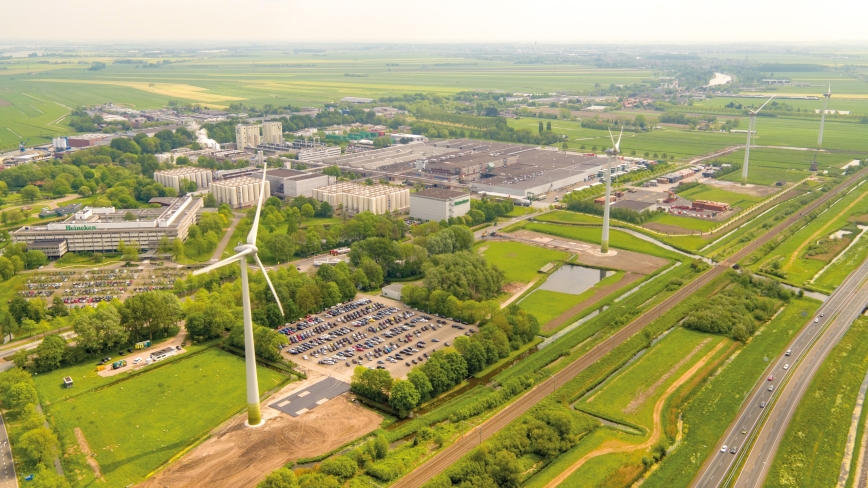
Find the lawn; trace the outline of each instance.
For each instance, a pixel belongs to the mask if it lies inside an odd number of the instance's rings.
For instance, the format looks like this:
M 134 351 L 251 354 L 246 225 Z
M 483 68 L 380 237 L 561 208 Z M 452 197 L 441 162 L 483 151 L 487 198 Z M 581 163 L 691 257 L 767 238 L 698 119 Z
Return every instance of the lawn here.
M 868 319 L 858 318 L 822 364 L 797 408 L 772 465 L 765 485 L 771 488 L 795 486 L 835 486 L 837 481 L 851 423 L 851 418 L 858 391 L 868 369 L 868 342 L 863 339 L 868 330 Z
M 602 235 L 602 229 L 595 227 L 567 226 L 545 223 L 538 223 L 533 222 L 525 224 L 523 229 L 594 244 L 600 244 Z M 653 243 L 644 240 L 627 233 L 614 229 L 610 229 L 610 245 L 615 248 L 672 259 L 682 260 L 685 256 L 664 249 Z
M 684 229 L 685 233 L 695 231 L 705 232 L 720 225 L 722 223 L 713 220 L 674 215 L 663 212 L 658 212 L 647 222 L 652 223 L 657 223 L 663 225 L 678 227 Z
M 573 307 L 589 299 L 601 288 L 618 282 L 626 275 L 622 270 L 605 278 L 590 288 L 579 294 L 564 293 L 549 290 L 537 289 L 518 302 L 521 308 L 537 317 L 541 328 L 545 329 L 545 325 Z M 541 335 L 549 335 L 556 330 L 544 330 Z M 569 320 L 563 326 L 570 325 Z
M 783 353 L 789 340 L 814 314 L 821 303 L 812 298 L 794 299 L 771 321 L 756 333 L 752 339 L 714 376 L 690 399 L 682 411 L 683 434 L 679 447 L 666 456 L 659 468 L 652 473 L 643 486 L 647 488 L 666 488 L 688 486 L 693 477 L 708 456 L 716 452 L 716 444 L 740 408 L 747 394 L 762 375 L 768 364 L 765 358 L 774 358 Z
M 552 211 L 533 218 L 537 221 L 556 223 L 583 224 L 602 225 L 602 217 L 570 211 Z
M 217 349 L 212 349 L 124 381 L 117 381 L 108 387 L 53 404 L 47 409 L 60 437 L 64 452 L 71 449 L 76 453 L 64 460 L 67 471 L 81 479 L 80 486 L 124 486 L 137 482 L 245 406 L 244 359 Z M 81 428 L 106 481 L 97 481 L 79 450 L 74 428 Z M 258 368 L 260 393 L 285 383 L 287 378 L 271 370 Z
M 506 274 L 506 282 L 517 282 L 528 283 L 539 275 L 538 270 L 548 263 L 566 260 L 568 253 L 514 242 L 493 242 L 489 241 L 478 244 L 485 249 L 482 254 L 489 262 L 498 266 Z
M 513 210 L 504 216 L 511 218 L 524 216 L 530 214 L 536 213 L 539 210 L 534 207 L 527 207 L 516 205 Z
M 742 193 L 733 192 L 703 184 L 678 194 L 681 197 L 691 200 L 706 200 L 727 203 L 734 207 L 746 208 L 765 199 L 765 197 L 754 196 Z

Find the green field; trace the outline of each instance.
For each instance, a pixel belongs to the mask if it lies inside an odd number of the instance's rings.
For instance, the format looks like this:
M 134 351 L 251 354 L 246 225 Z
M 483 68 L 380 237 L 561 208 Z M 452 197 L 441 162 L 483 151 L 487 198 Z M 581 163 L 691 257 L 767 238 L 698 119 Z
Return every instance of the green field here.
M 594 244 L 600 244 L 602 235 L 602 229 L 594 227 L 568 226 L 546 223 L 531 222 L 525 225 L 524 229 Z M 610 229 L 610 243 L 611 247 L 672 259 L 682 260 L 683 256 L 662 248 L 654 244 L 622 231 Z
M 771 321 L 756 333 L 752 339 L 714 376 L 692 397 L 682 411 L 683 435 L 677 448 L 666 456 L 658 469 L 653 472 L 643 485 L 647 488 L 666 488 L 688 486 L 699 468 L 708 456 L 716 453 L 716 445 L 743 403 L 745 396 L 761 376 L 769 363 L 764 359 L 778 357 L 786 349 L 786 345 L 793 336 L 814 314 L 821 303 L 814 299 L 805 298 L 792 301 Z
M 785 434 L 771 468 L 765 485 L 771 488 L 797 486 L 836 486 L 858 391 L 868 369 L 868 341 L 863 340 L 868 328 L 868 319 L 859 318 L 830 353 L 813 379 L 808 390 L 799 404 Z M 853 457 L 859 456 L 857 447 Z
M 244 367 L 243 359 L 217 349 L 212 349 L 124 381 L 118 381 L 102 389 L 79 395 L 72 399 L 50 405 L 47 410 L 61 439 L 63 451 L 71 450 L 76 453 L 64 458 L 65 470 L 80 479 L 79 486 L 123 486 L 137 482 L 245 406 Z M 74 431 L 76 427 L 81 429 L 105 478 L 104 482 L 96 480 L 83 455 L 79 450 Z M 258 368 L 260 393 L 286 382 L 286 377 L 271 370 Z M 54 381 L 54 388 L 62 388 Z M 66 369 L 55 372 L 62 375 Z M 76 377 L 76 389 L 80 387 Z
M 786 281 L 800 286 L 810 280 L 819 272 L 839 253 L 854 234 L 847 235 L 840 245 L 830 247 L 828 253 L 825 252 L 808 257 L 809 247 L 822 239 L 826 239 L 835 232 L 845 228 L 853 232 L 859 232 L 852 220 L 868 213 L 868 198 L 859 186 L 843 198 L 783 242 L 756 265 L 757 269 L 773 265 L 779 266 L 782 271 L 786 273 Z M 831 280 L 842 279 L 860 263 L 851 259 L 838 262 L 833 278 L 828 279 L 826 283 L 838 285 Z
M 758 148 L 751 150 L 749 168 L 748 183 L 768 186 L 772 186 L 778 181 L 796 182 L 813 174 L 809 171 L 815 152 L 809 151 L 802 151 Z M 843 172 L 842 167 L 853 160 L 865 157 L 857 154 L 821 153 L 816 153 L 816 159 L 819 171 L 837 175 Z M 719 161 L 743 164 L 744 150 L 739 150 L 718 159 Z M 741 182 L 741 171 L 736 171 L 723 176 L 722 180 Z
M 763 200 L 765 198 L 731 191 L 704 184 L 680 193 L 679 196 L 691 200 L 706 200 L 727 203 L 734 207 L 738 207 L 743 209 Z
M 568 257 L 569 253 L 513 242 L 482 242 L 481 246 L 485 248 L 482 254 L 490 263 L 498 266 L 506 274 L 506 282 L 518 282 L 527 283 L 539 276 L 538 270 L 548 263 L 562 261 Z
M 722 223 L 713 220 L 668 214 L 670 213 L 657 212 L 648 222 L 683 228 L 685 232 L 699 231 L 704 232 L 718 226 Z
M 545 324 L 559 316 L 574 306 L 579 304 L 593 296 L 599 288 L 618 282 L 624 277 L 624 272 L 619 271 L 597 283 L 592 287 L 579 294 L 564 293 L 549 290 L 537 289 L 518 302 L 521 308 L 534 315 L 538 319 L 540 326 L 544 329 Z M 544 335 L 554 331 L 548 330 Z

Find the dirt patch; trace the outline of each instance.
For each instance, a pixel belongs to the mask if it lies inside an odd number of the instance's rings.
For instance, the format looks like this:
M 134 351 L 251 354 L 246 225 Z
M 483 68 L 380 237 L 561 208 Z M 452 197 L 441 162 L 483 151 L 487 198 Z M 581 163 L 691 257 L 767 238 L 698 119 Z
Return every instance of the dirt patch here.
M 852 222 L 862 224 L 868 224 L 868 214 L 865 214 L 861 215 L 852 215 L 848 218 L 848 222 Z
M 185 455 L 152 478 L 141 483 L 139 487 L 213 487 L 218 486 L 253 487 L 272 471 L 283 466 L 292 460 L 324 454 L 374 430 L 380 426 L 383 417 L 348 401 L 346 396 L 340 396 L 296 418 L 281 414 L 268 419 L 264 426 L 253 429 L 243 426 L 247 414 L 241 414 L 212 433 L 212 437 Z M 268 418 L 267 407 L 263 404 L 263 416 Z
M 833 245 L 829 245 L 829 253 L 818 254 L 809 256 L 805 256 L 806 259 L 812 259 L 821 261 L 826 262 L 832 259 L 836 256 L 843 250 L 850 245 L 853 239 L 851 238 L 842 238 L 837 240 L 837 242 Z
M 670 377 L 681 367 L 700 351 L 710 340 L 710 338 L 706 338 L 698 344 L 691 352 L 686 355 L 667 372 L 659 378 L 656 382 L 646 389 L 639 391 L 633 399 L 622 411 L 627 414 L 634 414 L 643 403 Z
M 0 106 L 10 106 L 11 104 L 11 103 L 3 99 L 0 99 Z
M 662 411 L 665 404 L 671 395 L 701 369 L 727 342 L 722 341 L 675 381 L 657 401 L 654 406 L 653 419 L 653 426 L 650 437 L 641 444 L 630 444 L 620 440 L 614 440 L 606 442 L 599 448 L 585 455 L 546 484 L 544 488 L 554 488 L 561 485 L 567 478 L 589 460 L 606 454 L 618 452 L 631 452 L 648 448 L 656 444 L 662 436 Z
M 774 187 L 761 185 L 751 184 L 743 186 L 739 183 L 715 179 L 708 179 L 703 182 L 710 186 L 719 188 L 730 192 L 760 197 L 766 197 L 774 194 L 780 191 L 782 187 Z
M 81 450 L 86 456 L 87 463 L 93 471 L 96 478 L 102 481 L 105 481 L 102 476 L 99 464 L 95 459 L 87 441 L 83 433 L 79 427 L 74 427 L 74 434 Z
M 627 272 L 618 282 L 599 288 L 591 297 L 576 305 L 542 326 L 542 331 L 547 332 L 555 330 L 580 313 L 585 310 L 594 307 L 595 304 L 614 292 L 624 287 L 641 278 L 641 274 Z

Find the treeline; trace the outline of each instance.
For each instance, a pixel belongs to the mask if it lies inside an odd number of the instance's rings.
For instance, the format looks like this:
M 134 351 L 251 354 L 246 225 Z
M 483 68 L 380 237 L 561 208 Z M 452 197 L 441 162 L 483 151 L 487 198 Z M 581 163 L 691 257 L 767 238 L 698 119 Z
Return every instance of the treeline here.
M 635 224 L 640 225 L 650 220 L 655 213 L 647 209 L 640 212 L 632 209 L 621 207 L 610 207 L 610 217 L 619 220 Z M 604 213 L 604 205 L 595 203 L 588 200 L 568 199 L 567 204 L 567 208 L 573 211 L 602 216 Z
M 171 292 L 151 291 L 132 296 L 122 303 L 116 299 L 109 302 L 102 302 L 95 308 L 73 309 L 70 321 L 77 336 L 75 345 L 71 346 L 58 334 L 46 336 L 37 348 L 29 350 L 20 350 L 11 357 L 17 367 L 38 373 L 49 372 L 64 366 L 79 364 L 109 351 L 126 348 L 137 342 L 147 339 L 154 340 L 172 336 L 177 333 L 178 322 L 183 318 L 181 306 L 177 298 Z M 51 312 L 58 316 L 65 315 L 66 309 L 58 307 Z M 10 306 L 10 315 L 15 316 L 19 306 Z M 62 299 L 58 305 L 63 306 Z M 33 320 L 29 317 L 22 320 Z
M 499 361 L 532 340 L 540 330 L 537 319 L 514 304 L 507 308 L 492 314 L 481 322 L 477 333 L 470 336 L 460 336 L 455 339 L 454 349 L 449 348 L 432 352 L 428 360 L 412 369 L 405 380 L 394 380 L 388 370 L 370 369 L 360 366 L 355 369 L 351 385 L 353 392 L 379 402 L 387 402 L 404 417 L 418 406 L 458 385 L 468 377 Z
M 128 153 L 137 155 L 142 154 L 154 154 L 163 152 L 167 152 L 173 149 L 190 145 L 196 142 L 196 136 L 186 128 L 182 127 L 178 127 L 174 132 L 168 129 L 157 132 L 153 137 L 149 137 L 147 134 L 141 133 L 132 138 L 120 137 L 113 139 L 110 144 L 111 148 L 121 151 L 123 153 Z
M 48 263 L 47 257 L 41 251 L 35 250 L 28 251 L 26 243 L 13 243 L 6 246 L 3 255 L 0 255 L 0 279 L 7 280 L 16 274 L 26 269 L 36 269 Z
M 703 184 L 695 180 L 690 182 L 682 182 L 671 190 L 676 194 L 684 192 L 691 189 L 696 188 Z
M 53 462 L 60 454 L 60 443 L 56 434 L 50 427 L 45 417 L 38 408 L 39 402 L 36 386 L 31 374 L 19 368 L 14 368 L 0 375 L 0 396 L 6 420 L 18 424 L 20 428 L 10 431 L 10 442 L 17 469 L 34 474 L 35 486 L 57 488 L 68 488 L 69 484 L 63 476 L 57 474 Z
M 505 130 L 508 126 L 506 119 L 502 117 L 484 117 L 473 115 L 434 111 L 420 111 L 414 114 L 419 119 L 441 122 L 453 125 L 459 125 L 482 130 L 496 129 Z
M 688 116 L 683 113 L 671 112 L 666 112 L 659 117 L 660 123 L 666 123 L 690 125 L 695 126 L 702 122 L 714 123 L 717 119 L 715 115 L 706 115 L 697 117 L 693 116 Z
M 694 309 L 682 320 L 682 327 L 717 334 L 725 335 L 739 341 L 744 342 L 753 335 L 759 325 L 772 317 L 782 301 L 787 303 L 794 294 L 781 286 L 779 282 L 744 272 L 735 278 L 734 283 L 707 300 L 705 306 Z

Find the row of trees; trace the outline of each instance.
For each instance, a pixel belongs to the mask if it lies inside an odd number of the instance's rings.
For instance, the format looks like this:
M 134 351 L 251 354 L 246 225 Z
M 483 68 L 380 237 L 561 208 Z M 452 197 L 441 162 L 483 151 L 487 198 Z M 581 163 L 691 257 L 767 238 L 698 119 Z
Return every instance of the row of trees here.
M 0 375 L 0 395 L 7 420 L 17 424 L 20 428 L 8 431 L 14 434 L 10 440 L 18 470 L 23 468 L 31 472 L 35 471 L 33 481 L 28 485 L 38 488 L 68 488 L 69 484 L 65 478 L 57 474 L 53 464 L 60 452 L 60 444 L 56 434 L 50 428 L 45 417 L 38 408 L 39 402 L 34 380 L 28 372 L 18 368 L 14 368 Z
M 36 250 L 27 251 L 27 245 L 23 243 L 13 243 L 7 245 L 4 253 L 0 258 L 0 279 L 7 280 L 16 274 L 26 269 L 36 269 L 40 266 L 44 266 L 48 262 L 47 258 L 43 252 Z

